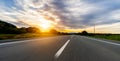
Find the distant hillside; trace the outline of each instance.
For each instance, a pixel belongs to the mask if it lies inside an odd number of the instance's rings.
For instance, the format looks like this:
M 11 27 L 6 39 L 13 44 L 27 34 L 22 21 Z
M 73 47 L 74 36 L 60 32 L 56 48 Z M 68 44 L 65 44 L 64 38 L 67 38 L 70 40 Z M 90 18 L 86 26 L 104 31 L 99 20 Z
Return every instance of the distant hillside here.
M 1 20 L 0 21 L 0 33 L 13 33 L 14 30 L 18 28 L 14 25 L 6 22 L 5 22 Z

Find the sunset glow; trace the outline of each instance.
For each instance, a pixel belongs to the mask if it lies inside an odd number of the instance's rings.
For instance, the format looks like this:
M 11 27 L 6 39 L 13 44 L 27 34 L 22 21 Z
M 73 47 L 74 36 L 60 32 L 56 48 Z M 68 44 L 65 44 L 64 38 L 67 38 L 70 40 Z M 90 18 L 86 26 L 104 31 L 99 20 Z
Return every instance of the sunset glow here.
M 50 21 L 44 20 L 45 21 L 41 21 L 40 28 L 42 32 L 49 32 L 53 27 L 52 23 Z

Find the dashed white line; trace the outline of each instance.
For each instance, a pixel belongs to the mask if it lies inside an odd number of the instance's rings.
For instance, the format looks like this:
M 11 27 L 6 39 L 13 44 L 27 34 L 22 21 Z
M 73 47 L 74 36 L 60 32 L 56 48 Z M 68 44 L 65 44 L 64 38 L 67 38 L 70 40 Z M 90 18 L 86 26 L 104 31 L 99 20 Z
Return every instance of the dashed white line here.
M 58 51 L 55 55 L 55 58 L 58 58 L 61 54 L 70 41 L 69 39 Z

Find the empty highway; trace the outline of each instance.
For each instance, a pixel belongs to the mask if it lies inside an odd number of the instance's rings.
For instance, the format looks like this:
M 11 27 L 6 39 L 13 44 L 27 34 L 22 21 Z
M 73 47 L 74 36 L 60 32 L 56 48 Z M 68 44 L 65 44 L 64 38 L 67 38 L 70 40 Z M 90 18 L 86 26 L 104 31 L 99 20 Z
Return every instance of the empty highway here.
M 0 43 L 0 61 L 120 61 L 120 42 L 116 42 L 107 40 L 104 40 L 96 39 L 88 37 L 75 35 L 67 35 L 65 36 L 57 36 L 53 37 L 39 38 L 27 40 L 24 40 L 13 42 Z

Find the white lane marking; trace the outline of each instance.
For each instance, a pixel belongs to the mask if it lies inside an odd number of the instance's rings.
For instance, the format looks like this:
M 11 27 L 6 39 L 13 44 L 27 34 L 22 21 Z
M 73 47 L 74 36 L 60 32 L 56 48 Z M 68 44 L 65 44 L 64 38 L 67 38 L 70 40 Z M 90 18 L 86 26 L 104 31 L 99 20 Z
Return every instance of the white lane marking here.
M 6 45 L 13 44 L 26 42 L 31 41 L 29 40 L 25 40 L 23 41 L 19 41 L 9 42 L 1 43 L 0 46 L 2 45 Z
M 18 43 L 29 42 L 37 40 L 42 40 L 40 39 L 32 39 L 28 40 L 24 40 L 14 41 L 10 42 L 0 43 L 0 47 L 2 45 L 7 45 L 14 44 Z
M 106 43 L 114 45 L 120 46 L 120 44 L 118 43 L 110 42 L 102 40 L 92 38 L 86 37 L 84 38 L 86 38 L 97 41 Z
M 10 42 L 0 43 L 0 47 L 2 45 L 7 45 L 19 43 L 28 42 L 37 40 L 46 39 L 50 39 L 48 38 L 42 38 L 40 39 L 34 39 L 26 40 L 14 41 Z M 50 36 L 50 38 L 51 38 L 51 37 Z
M 55 55 L 55 58 L 58 58 L 61 54 L 70 41 L 69 39 L 58 51 Z

